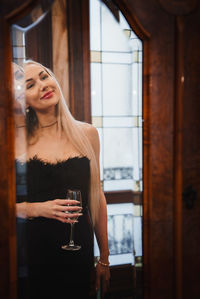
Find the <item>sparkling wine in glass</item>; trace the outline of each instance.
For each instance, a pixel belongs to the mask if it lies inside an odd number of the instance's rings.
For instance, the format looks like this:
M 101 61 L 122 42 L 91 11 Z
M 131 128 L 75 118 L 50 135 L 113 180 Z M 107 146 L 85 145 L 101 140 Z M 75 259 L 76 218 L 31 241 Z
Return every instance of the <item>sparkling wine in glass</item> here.
M 76 223 L 70 223 L 71 227 L 70 232 L 70 240 L 68 244 L 62 246 L 61 248 L 64 250 L 68 250 L 73 251 L 80 250 L 82 246 L 74 244 L 74 224 Z M 68 190 L 67 193 L 66 198 L 68 199 L 75 200 L 79 202 L 79 204 L 77 203 L 76 205 L 81 207 L 82 205 L 82 199 L 80 190 Z M 77 211 L 71 211 L 68 213 L 79 213 L 79 211 L 75 210 Z M 75 221 L 78 217 L 77 218 L 73 218 Z

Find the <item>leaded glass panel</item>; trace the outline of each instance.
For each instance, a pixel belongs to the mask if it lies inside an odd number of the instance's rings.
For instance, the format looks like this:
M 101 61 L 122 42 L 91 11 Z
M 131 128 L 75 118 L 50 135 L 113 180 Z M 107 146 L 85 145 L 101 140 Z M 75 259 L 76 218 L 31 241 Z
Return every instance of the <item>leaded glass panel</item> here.
M 130 27 L 123 15 L 119 12 L 119 22 L 105 4 L 99 0 L 91 0 L 90 2 L 91 68 L 91 76 L 92 122 L 99 132 L 101 147 L 100 159 L 102 187 L 105 192 L 128 190 L 135 192 L 141 192 L 143 187 L 142 182 L 142 128 L 143 124 L 142 115 L 142 63 L 143 59 L 142 42 Z M 116 265 L 130 263 L 134 264 L 135 256 L 142 256 L 142 206 L 131 203 L 124 203 L 120 204 L 107 205 L 108 213 L 108 227 L 110 258 L 111 265 Z M 98 248 L 95 241 L 95 254 L 98 255 Z

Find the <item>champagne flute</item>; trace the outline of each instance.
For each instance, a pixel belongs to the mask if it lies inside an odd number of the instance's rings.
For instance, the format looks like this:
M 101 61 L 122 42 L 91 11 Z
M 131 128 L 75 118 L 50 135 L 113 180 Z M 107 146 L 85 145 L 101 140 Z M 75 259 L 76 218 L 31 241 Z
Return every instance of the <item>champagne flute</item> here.
M 70 232 L 70 240 L 68 244 L 62 246 L 61 248 L 64 250 L 67 250 L 74 251 L 82 249 L 80 245 L 75 245 L 74 242 L 74 224 L 76 223 L 70 223 L 71 227 Z M 75 200 L 79 202 L 80 203 L 75 205 L 77 205 L 82 206 L 82 198 L 80 190 L 68 190 L 67 193 L 67 199 Z M 65 212 L 68 213 L 77 213 L 80 211 L 71 211 L 69 212 Z M 78 217 L 77 218 L 73 218 L 75 221 Z

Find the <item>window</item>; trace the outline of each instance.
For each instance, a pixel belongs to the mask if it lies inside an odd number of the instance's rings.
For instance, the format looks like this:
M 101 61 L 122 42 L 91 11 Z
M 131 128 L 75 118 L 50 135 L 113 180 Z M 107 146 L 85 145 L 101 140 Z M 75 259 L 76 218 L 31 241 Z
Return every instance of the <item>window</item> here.
M 101 177 L 102 185 L 104 192 L 118 192 L 130 190 L 133 193 L 142 193 L 142 42 L 132 30 L 121 12 L 109 0 L 109 7 L 101 1 L 97 0 L 92 0 L 90 3 L 90 40 L 91 62 L 91 97 L 92 123 L 97 129 L 99 133 L 101 148 L 100 157 Z M 111 265 L 130 263 L 135 264 L 134 255 L 138 256 L 142 256 L 142 205 L 127 202 L 125 191 L 122 203 L 114 204 L 108 204 L 108 226 L 110 257 Z

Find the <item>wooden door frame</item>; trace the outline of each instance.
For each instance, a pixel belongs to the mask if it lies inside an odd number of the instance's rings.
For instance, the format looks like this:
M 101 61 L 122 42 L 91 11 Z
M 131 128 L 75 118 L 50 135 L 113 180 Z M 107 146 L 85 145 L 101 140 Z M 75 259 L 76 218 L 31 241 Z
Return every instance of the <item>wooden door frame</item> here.
M 126 0 L 113 0 L 126 19 L 132 29 L 141 40 L 143 44 L 143 60 L 142 90 L 143 108 L 142 112 L 143 124 L 143 190 L 142 199 L 143 209 L 142 230 L 143 234 L 142 236 L 143 258 L 143 286 L 144 298 L 148 299 L 150 295 L 150 283 L 151 265 L 150 261 L 151 253 L 151 234 L 150 225 L 152 201 L 151 194 L 151 151 L 150 126 L 151 128 L 151 77 L 150 54 L 150 49 L 151 45 L 150 40 L 151 37 L 150 34 L 143 26 L 139 21 L 137 17 L 133 12 L 133 10 L 129 4 Z
M 15 166 L 14 162 L 15 158 L 14 149 L 14 124 L 13 105 L 14 101 L 12 93 L 12 48 L 10 32 L 11 25 L 17 21 L 17 20 L 30 12 L 34 6 L 38 4 L 39 0 L 18 1 L 16 6 L 16 1 L 10 0 L 12 1 L 1 1 L 0 8 L 1 13 L 0 18 L 0 70 L 1 68 L 0 77 L 1 84 L 0 101 L 0 163 L 1 167 L 0 184 L 0 211 L 1 215 L 0 220 L 0 269 L 0 298 L 6 298 L 15 299 L 17 295 L 17 275 L 16 271 L 17 267 L 16 260 L 16 195 L 15 172 Z
M 11 24 L 17 21 L 17 19 L 28 13 L 39 1 L 22 1 L 18 8 L 11 11 L 7 11 L 0 19 L 1 29 L 0 36 L 1 70 L 0 77 L 2 85 L 2 91 L 0 95 L 0 125 L 1 139 L 0 143 L 1 151 L 0 159 L 2 175 L 0 177 L 0 192 L 1 224 L 0 235 L 1 243 L 0 252 L 1 258 L 0 294 L 2 298 L 16 298 L 17 279 L 16 274 L 16 240 L 15 209 L 16 199 L 14 157 L 14 127 L 13 110 L 12 87 L 11 65 L 12 57 L 11 49 L 10 28 Z M 76 16 L 70 13 L 75 10 L 77 4 L 72 0 L 67 1 L 67 2 L 67 17 L 69 28 L 69 56 L 70 76 L 71 80 L 70 85 L 70 105 L 72 113 L 78 119 L 91 122 L 90 97 L 90 63 L 89 40 L 89 0 L 80 1 L 81 5 L 80 9 L 76 11 Z M 143 143 L 144 147 L 143 152 L 143 180 L 145 188 L 143 194 L 143 244 L 144 282 L 144 288 L 146 294 L 148 294 L 149 285 L 150 265 L 149 261 L 151 253 L 150 239 L 149 220 L 151 217 L 151 182 L 150 178 L 151 168 L 151 152 L 149 130 L 151 120 L 150 115 L 150 106 L 151 100 L 149 87 L 151 79 L 151 75 L 149 63 L 150 35 L 141 25 L 125 0 L 122 1 L 116 0 L 114 1 L 129 23 L 132 28 L 143 42 L 143 121 Z M 77 57 L 81 57 L 80 65 L 77 64 Z M 76 23 L 77 16 L 81 22 Z M 81 76 L 82 81 L 77 82 Z M 80 27 L 76 27 L 78 23 Z

